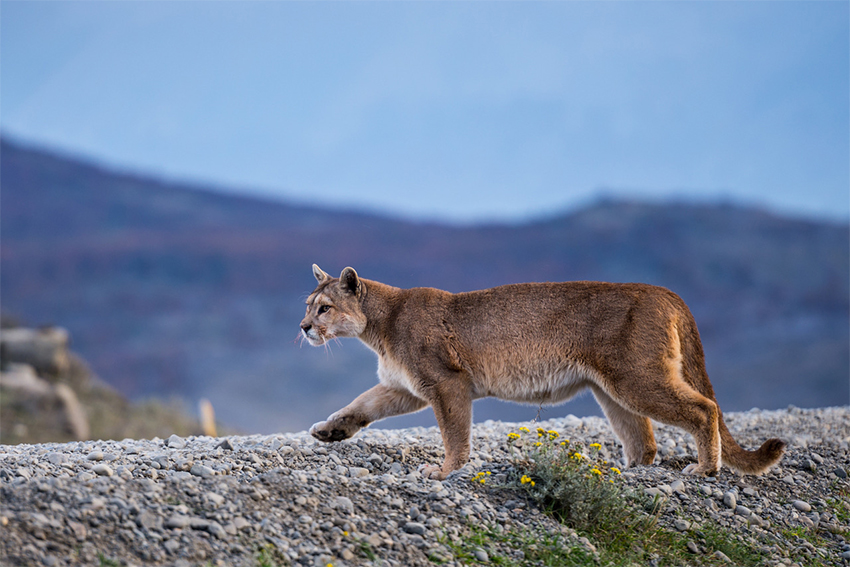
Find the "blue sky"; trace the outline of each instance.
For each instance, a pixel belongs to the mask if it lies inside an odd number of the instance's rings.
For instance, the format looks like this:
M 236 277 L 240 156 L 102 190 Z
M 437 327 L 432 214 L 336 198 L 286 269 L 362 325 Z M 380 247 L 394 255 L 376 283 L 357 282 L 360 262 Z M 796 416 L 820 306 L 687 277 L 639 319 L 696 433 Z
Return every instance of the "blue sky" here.
M 601 193 L 644 198 L 735 199 L 789 213 L 846 220 L 850 214 L 850 2 L 838 2 L 52 2 L 3 0 L 0 4 L 0 129 L 13 138 L 92 158 L 120 168 L 301 201 L 380 210 L 409 217 L 454 221 L 515 220 L 550 214 L 585 203 Z

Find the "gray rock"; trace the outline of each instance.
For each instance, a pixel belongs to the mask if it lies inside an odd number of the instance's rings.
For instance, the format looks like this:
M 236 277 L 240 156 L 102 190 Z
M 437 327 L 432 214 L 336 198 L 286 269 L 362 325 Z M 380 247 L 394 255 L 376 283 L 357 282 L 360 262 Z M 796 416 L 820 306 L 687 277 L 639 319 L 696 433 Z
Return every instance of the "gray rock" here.
M 52 464 L 57 466 L 61 465 L 67 461 L 67 456 L 63 453 L 51 452 L 46 455 L 46 460 Z
M 739 516 L 741 516 L 747 518 L 751 515 L 751 511 L 748 507 L 741 505 L 737 505 L 735 509 L 735 514 Z
M 173 433 L 169 438 L 167 442 L 167 447 L 175 449 L 182 449 L 186 447 L 186 443 L 184 439 L 180 437 Z
M 100 451 L 94 451 L 89 453 L 86 457 L 87 460 L 92 461 L 102 461 L 104 457 L 104 453 Z
M 228 534 L 224 528 L 219 523 L 215 521 L 211 521 L 206 527 L 207 531 L 218 539 L 223 540 L 227 538 Z
M 209 478 L 213 476 L 214 472 L 212 468 L 208 466 L 198 463 L 194 463 L 189 472 L 195 476 L 199 476 L 203 478 Z
M 173 529 L 189 527 L 191 519 L 188 516 L 179 514 L 173 514 L 165 523 L 165 527 Z
M 489 557 L 487 553 L 482 549 L 476 549 L 473 553 L 477 560 L 483 563 L 488 563 L 489 561 Z
M 178 540 L 170 539 L 163 544 L 163 546 L 170 555 L 176 554 L 180 547 Z
M 226 499 L 222 496 L 215 493 L 209 492 L 205 494 L 205 499 L 209 502 L 215 507 L 220 507 L 224 503 Z
M 833 471 L 833 472 L 838 478 L 845 479 L 849 476 L 848 475 L 845 469 L 840 466 L 837 466 Z
M 370 472 L 368 469 L 361 467 L 349 467 L 349 473 L 352 478 L 361 478 L 366 476 L 370 474 Z
M 671 483 L 670 487 L 672 491 L 678 493 L 683 494 L 687 492 L 687 487 L 683 480 L 678 479 Z
M 419 535 L 423 535 L 428 531 L 424 524 L 417 522 L 408 522 L 403 525 L 403 530 L 407 533 Z
M 723 502 L 726 507 L 731 509 L 735 509 L 737 505 L 737 499 L 736 494 L 732 491 L 727 491 L 723 496 Z
M 795 500 L 793 503 L 793 507 L 797 510 L 806 513 L 810 512 L 812 508 L 810 504 L 804 501 L 800 500 Z
M 714 552 L 713 556 L 722 562 L 731 563 L 731 559 L 727 556 L 726 556 L 722 551 L 718 550 Z
M 144 510 L 137 516 L 136 521 L 137 526 L 141 528 L 148 529 L 152 529 L 156 528 L 161 524 L 161 520 L 158 515 L 153 512 L 149 510 Z
M 354 514 L 354 507 L 353 503 L 350 498 L 343 496 L 338 496 L 334 501 L 334 507 L 339 510 L 343 511 L 349 514 Z
M 216 445 L 215 448 L 221 448 L 228 451 L 233 451 L 234 449 L 233 445 L 232 444 L 229 439 L 224 439 Z
M 674 526 L 677 530 L 682 532 L 687 531 L 690 527 L 690 522 L 686 520 L 682 519 L 678 519 L 674 521 Z
M 92 468 L 92 472 L 100 476 L 112 476 L 113 472 L 112 468 L 108 465 L 104 463 L 98 463 Z

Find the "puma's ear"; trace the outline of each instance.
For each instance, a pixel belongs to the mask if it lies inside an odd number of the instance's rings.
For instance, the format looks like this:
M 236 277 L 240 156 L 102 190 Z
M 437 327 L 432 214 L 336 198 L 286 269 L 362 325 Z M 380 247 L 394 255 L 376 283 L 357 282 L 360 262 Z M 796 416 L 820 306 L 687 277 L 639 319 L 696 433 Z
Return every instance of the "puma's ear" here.
M 346 267 L 342 272 L 340 276 L 340 284 L 342 288 L 359 297 L 361 292 L 361 283 L 355 270 L 350 267 Z
M 323 283 L 323 282 L 331 277 L 321 269 L 317 264 L 313 264 L 312 267 L 313 274 L 319 284 Z

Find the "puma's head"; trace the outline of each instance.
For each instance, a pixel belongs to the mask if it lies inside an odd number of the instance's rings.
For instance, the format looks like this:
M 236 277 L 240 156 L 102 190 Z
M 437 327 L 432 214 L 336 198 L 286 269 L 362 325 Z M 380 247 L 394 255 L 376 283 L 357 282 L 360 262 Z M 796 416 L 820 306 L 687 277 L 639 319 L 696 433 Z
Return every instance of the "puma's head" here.
M 313 264 L 313 273 L 319 285 L 308 298 L 306 314 L 300 325 L 303 335 L 312 346 L 319 346 L 331 339 L 339 337 L 358 337 L 366 327 L 366 318 L 360 306 L 360 299 L 363 293 L 363 285 L 354 268 L 346 267 L 338 278 L 333 278 Z

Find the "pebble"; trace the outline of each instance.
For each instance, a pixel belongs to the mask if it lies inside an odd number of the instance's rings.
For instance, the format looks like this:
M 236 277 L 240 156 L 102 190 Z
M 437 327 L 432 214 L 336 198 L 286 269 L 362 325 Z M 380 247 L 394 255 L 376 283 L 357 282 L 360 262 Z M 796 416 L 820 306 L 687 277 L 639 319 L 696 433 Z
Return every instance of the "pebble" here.
M 186 443 L 184 439 L 180 437 L 173 433 L 169 438 L 167 442 L 167 447 L 174 449 L 182 449 L 186 447 Z
M 354 514 L 354 505 L 351 499 L 347 497 L 343 496 L 337 496 L 334 502 L 334 506 L 335 508 L 348 514 Z
M 804 501 L 800 500 L 795 500 L 793 503 L 793 507 L 797 510 L 806 513 L 810 512 L 812 508 L 810 504 Z
M 108 465 L 104 463 L 98 463 L 92 468 L 92 472 L 98 475 L 103 476 L 112 476 L 113 472 L 112 468 Z
M 192 465 L 190 470 L 190 474 L 204 478 L 208 478 L 213 476 L 214 472 L 212 468 L 208 466 L 198 463 Z
M 184 528 L 189 526 L 191 519 L 187 516 L 179 514 L 174 514 L 165 522 L 165 526 L 172 529 L 179 528 Z
M 680 519 L 674 520 L 674 526 L 677 530 L 682 532 L 687 531 L 690 527 L 690 522 L 686 520 Z
M 403 530 L 408 533 L 420 535 L 424 535 L 427 530 L 424 524 L 417 522 L 408 522 L 403 525 Z
M 63 453 L 53 452 L 49 452 L 46 456 L 47 461 L 54 465 L 59 466 L 68 461 L 67 456 Z
M 726 491 L 728 492 L 724 493 L 722 499 L 723 503 L 726 507 L 734 510 L 737 505 L 737 498 L 735 492 L 731 491 Z

